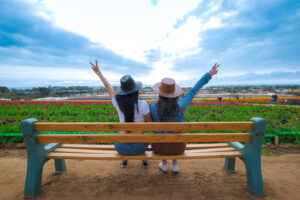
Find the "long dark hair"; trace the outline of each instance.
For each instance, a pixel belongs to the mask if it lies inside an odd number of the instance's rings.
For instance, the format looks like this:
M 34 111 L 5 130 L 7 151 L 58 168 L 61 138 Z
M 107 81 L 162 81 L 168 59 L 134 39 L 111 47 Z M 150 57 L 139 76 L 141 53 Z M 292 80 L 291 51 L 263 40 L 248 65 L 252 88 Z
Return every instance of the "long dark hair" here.
M 160 121 L 166 121 L 172 118 L 175 118 L 179 116 L 179 108 L 177 102 L 178 97 L 172 98 L 168 98 L 161 96 L 159 96 L 159 100 L 157 104 L 158 114 L 158 118 L 159 116 Z
M 134 114 L 135 104 L 138 112 L 139 112 L 138 107 L 138 91 L 135 92 L 127 95 L 116 95 L 116 100 L 121 111 L 124 114 L 125 118 L 125 122 L 133 122 L 134 120 Z

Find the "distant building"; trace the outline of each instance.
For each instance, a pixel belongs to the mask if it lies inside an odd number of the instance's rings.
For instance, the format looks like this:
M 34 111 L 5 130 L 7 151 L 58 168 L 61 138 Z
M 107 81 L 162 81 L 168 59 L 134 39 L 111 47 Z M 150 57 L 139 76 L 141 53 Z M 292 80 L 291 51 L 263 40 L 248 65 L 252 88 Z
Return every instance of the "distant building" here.
M 209 91 L 205 89 L 201 89 L 197 92 L 200 94 L 208 94 L 209 92 Z
M 0 97 L 0 100 L 3 101 L 11 101 L 11 99 L 6 99 L 2 97 Z

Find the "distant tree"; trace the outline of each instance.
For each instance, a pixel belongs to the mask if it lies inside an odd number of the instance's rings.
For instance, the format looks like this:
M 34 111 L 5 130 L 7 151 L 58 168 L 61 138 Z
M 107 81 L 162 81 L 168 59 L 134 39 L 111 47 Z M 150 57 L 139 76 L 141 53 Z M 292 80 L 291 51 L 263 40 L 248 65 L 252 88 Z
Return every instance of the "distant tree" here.
M 0 86 L 0 93 L 4 93 L 9 92 L 9 89 L 8 88 L 4 86 Z
M 41 87 L 40 86 L 39 91 L 41 95 L 41 96 L 45 96 L 49 95 L 50 91 L 50 89 L 45 87 Z
M 15 89 L 11 92 L 9 92 L 5 93 L 4 98 L 15 100 L 19 100 L 24 98 L 24 92 L 21 90 L 17 90 Z
M 46 97 L 45 96 L 49 95 L 50 91 L 50 89 L 45 87 L 39 87 L 37 88 L 33 88 L 32 91 L 36 93 L 40 93 L 38 94 L 42 97 Z

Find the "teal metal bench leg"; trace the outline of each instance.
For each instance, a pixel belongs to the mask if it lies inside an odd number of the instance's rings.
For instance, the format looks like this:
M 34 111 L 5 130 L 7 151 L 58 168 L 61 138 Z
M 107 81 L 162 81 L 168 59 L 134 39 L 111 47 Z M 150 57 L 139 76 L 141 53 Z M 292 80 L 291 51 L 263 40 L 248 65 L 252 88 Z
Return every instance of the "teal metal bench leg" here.
M 235 163 L 236 159 L 234 158 L 225 158 L 225 160 L 224 169 L 228 171 L 230 173 L 236 173 L 235 168 Z
M 35 119 L 29 119 L 21 122 L 21 126 L 24 138 L 24 141 L 26 145 L 27 155 L 27 171 L 25 183 L 24 195 L 27 196 L 34 196 L 41 192 L 41 187 L 42 177 L 43 167 L 46 161 L 47 161 L 44 146 L 41 144 L 37 143 L 36 136 L 38 134 L 34 129 L 34 123 L 38 121 Z
M 26 143 L 27 159 L 27 172 L 26 176 L 24 192 L 24 196 L 34 196 L 38 194 L 42 191 L 42 180 L 43 166 L 48 160 L 45 156 L 50 152 L 61 145 L 57 143 L 53 143 L 46 146 L 38 143 L 36 137 L 40 133 L 35 131 L 34 127 L 34 123 L 39 122 L 35 119 L 31 118 L 21 122 L 21 126 L 23 134 L 25 145 Z M 64 160 L 57 160 L 55 164 L 56 171 L 62 173 L 66 168 Z
M 243 159 L 246 167 L 247 179 L 247 190 L 254 195 L 261 196 L 265 195 L 264 194 L 263 179 L 261 169 L 261 165 L 260 158 L 254 157 L 256 156 L 250 154 L 242 158 Z
M 241 143 L 237 142 L 230 142 L 229 144 L 237 150 L 241 152 L 243 155 L 241 159 L 244 163 L 246 168 L 247 180 L 247 190 L 254 195 L 259 196 L 263 196 L 264 194 L 263 180 L 261 168 L 261 154 L 265 131 L 266 131 L 267 121 L 264 119 L 255 117 L 250 120 L 254 122 L 254 127 L 252 131 L 250 131 L 251 135 L 251 141 L 246 143 L 245 145 Z M 226 165 L 226 161 L 225 162 L 225 167 L 230 168 L 229 164 Z
M 41 161 L 35 161 L 31 160 L 33 161 L 29 161 L 27 167 L 27 171 L 25 184 L 24 193 L 25 196 L 34 196 L 38 194 L 42 191 L 41 182 L 42 184 L 42 177 L 43 167 L 45 162 Z
M 63 159 L 54 159 L 55 169 L 55 174 L 61 174 L 66 171 L 66 167 L 65 160 Z
M 244 161 L 246 167 L 247 179 L 247 190 L 254 195 L 261 196 L 265 195 L 264 194 L 263 179 L 261 169 L 261 154 L 265 131 L 266 131 L 267 121 L 264 119 L 255 117 L 250 120 L 254 122 L 254 127 L 250 134 L 252 134 L 251 141 L 246 143 L 244 148 L 245 150 L 243 154 L 242 160 Z

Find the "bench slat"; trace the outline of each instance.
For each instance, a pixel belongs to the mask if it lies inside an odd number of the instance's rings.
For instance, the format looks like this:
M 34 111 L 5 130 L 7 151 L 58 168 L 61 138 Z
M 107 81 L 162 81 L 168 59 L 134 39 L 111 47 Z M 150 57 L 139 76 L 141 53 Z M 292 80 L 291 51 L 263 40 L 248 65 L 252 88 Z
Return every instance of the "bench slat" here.
M 200 149 L 188 150 L 189 153 L 193 153 L 208 152 L 224 152 L 235 151 L 237 150 L 232 147 L 227 147 L 225 148 L 216 148 Z
M 252 130 L 254 122 L 247 122 L 183 122 L 185 123 L 179 122 L 156 122 L 134 123 L 112 123 L 108 122 L 104 123 L 82 123 L 78 122 L 74 123 L 54 123 L 48 122 L 46 123 L 38 122 L 34 124 L 36 131 L 84 131 L 92 132 L 107 131 L 197 131 L 216 130 L 220 131 L 229 130 Z
M 187 144 L 186 147 L 187 150 L 198 149 L 214 148 L 220 148 L 227 147 L 231 146 L 227 143 L 214 143 L 210 144 Z
M 70 159 L 91 160 L 153 160 L 174 159 L 196 159 L 217 158 L 225 158 L 238 157 L 242 157 L 241 153 L 237 151 L 221 152 L 207 152 L 197 153 L 193 152 L 189 153 L 187 150 L 185 153 L 178 155 L 162 155 L 154 154 L 150 151 L 147 151 L 145 154 L 129 156 L 125 155 L 122 155 L 114 152 L 106 154 L 98 154 L 76 153 L 59 153 L 53 152 L 48 154 L 47 157 L 49 159 Z
M 58 148 L 53 152 L 58 152 L 63 153 L 61 152 L 68 153 L 81 153 L 98 154 L 103 154 L 112 153 L 112 151 L 110 150 L 98 150 L 80 149 L 76 149 L 62 148 Z M 206 152 L 222 152 L 231 151 L 235 151 L 235 149 L 231 147 L 228 147 L 224 148 L 216 148 L 202 149 L 192 150 L 188 150 L 189 153 Z
M 202 133 L 200 134 L 146 134 L 148 135 L 142 134 L 84 134 L 68 135 L 64 134 L 60 135 L 56 134 L 51 135 L 45 134 L 46 135 L 41 134 L 37 135 L 37 141 L 40 143 L 74 143 L 72 144 L 81 143 L 85 144 L 92 143 L 113 143 L 117 142 L 124 143 L 128 142 L 129 143 L 152 143 L 157 142 L 155 143 L 164 142 L 246 142 L 251 140 L 251 133 Z
M 101 150 L 115 150 L 114 145 L 105 145 L 97 144 L 95 145 L 91 144 L 93 145 L 85 144 L 63 144 L 59 147 L 61 148 L 65 148 L 82 149 L 93 149 L 98 150 L 96 149 Z
M 63 144 L 59 147 L 62 148 L 68 148 L 79 149 L 83 149 L 108 150 L 115 150 L 114 145 L 104 145 L 98 144 L 94 145 L 78 144 Z M 214 143 L 212 144 L 187 144 L 186 147 L 187 150 L 192 149 L 198 149 L 215 148 L 220 148 L 227 147 L 231 146 L 227 143 Z M 149 145 L 148 150 L 152 150 L 151 145 Z
M 61 152 L 68 153 L 90 153 L 103 154 L 112 153 L 113 151 L 117 152 L 114 150 L 98 150 L 82 149 L 78 149 L 62 148 L 58 148 L 53 152 L 58 152 L 63 153 Z

